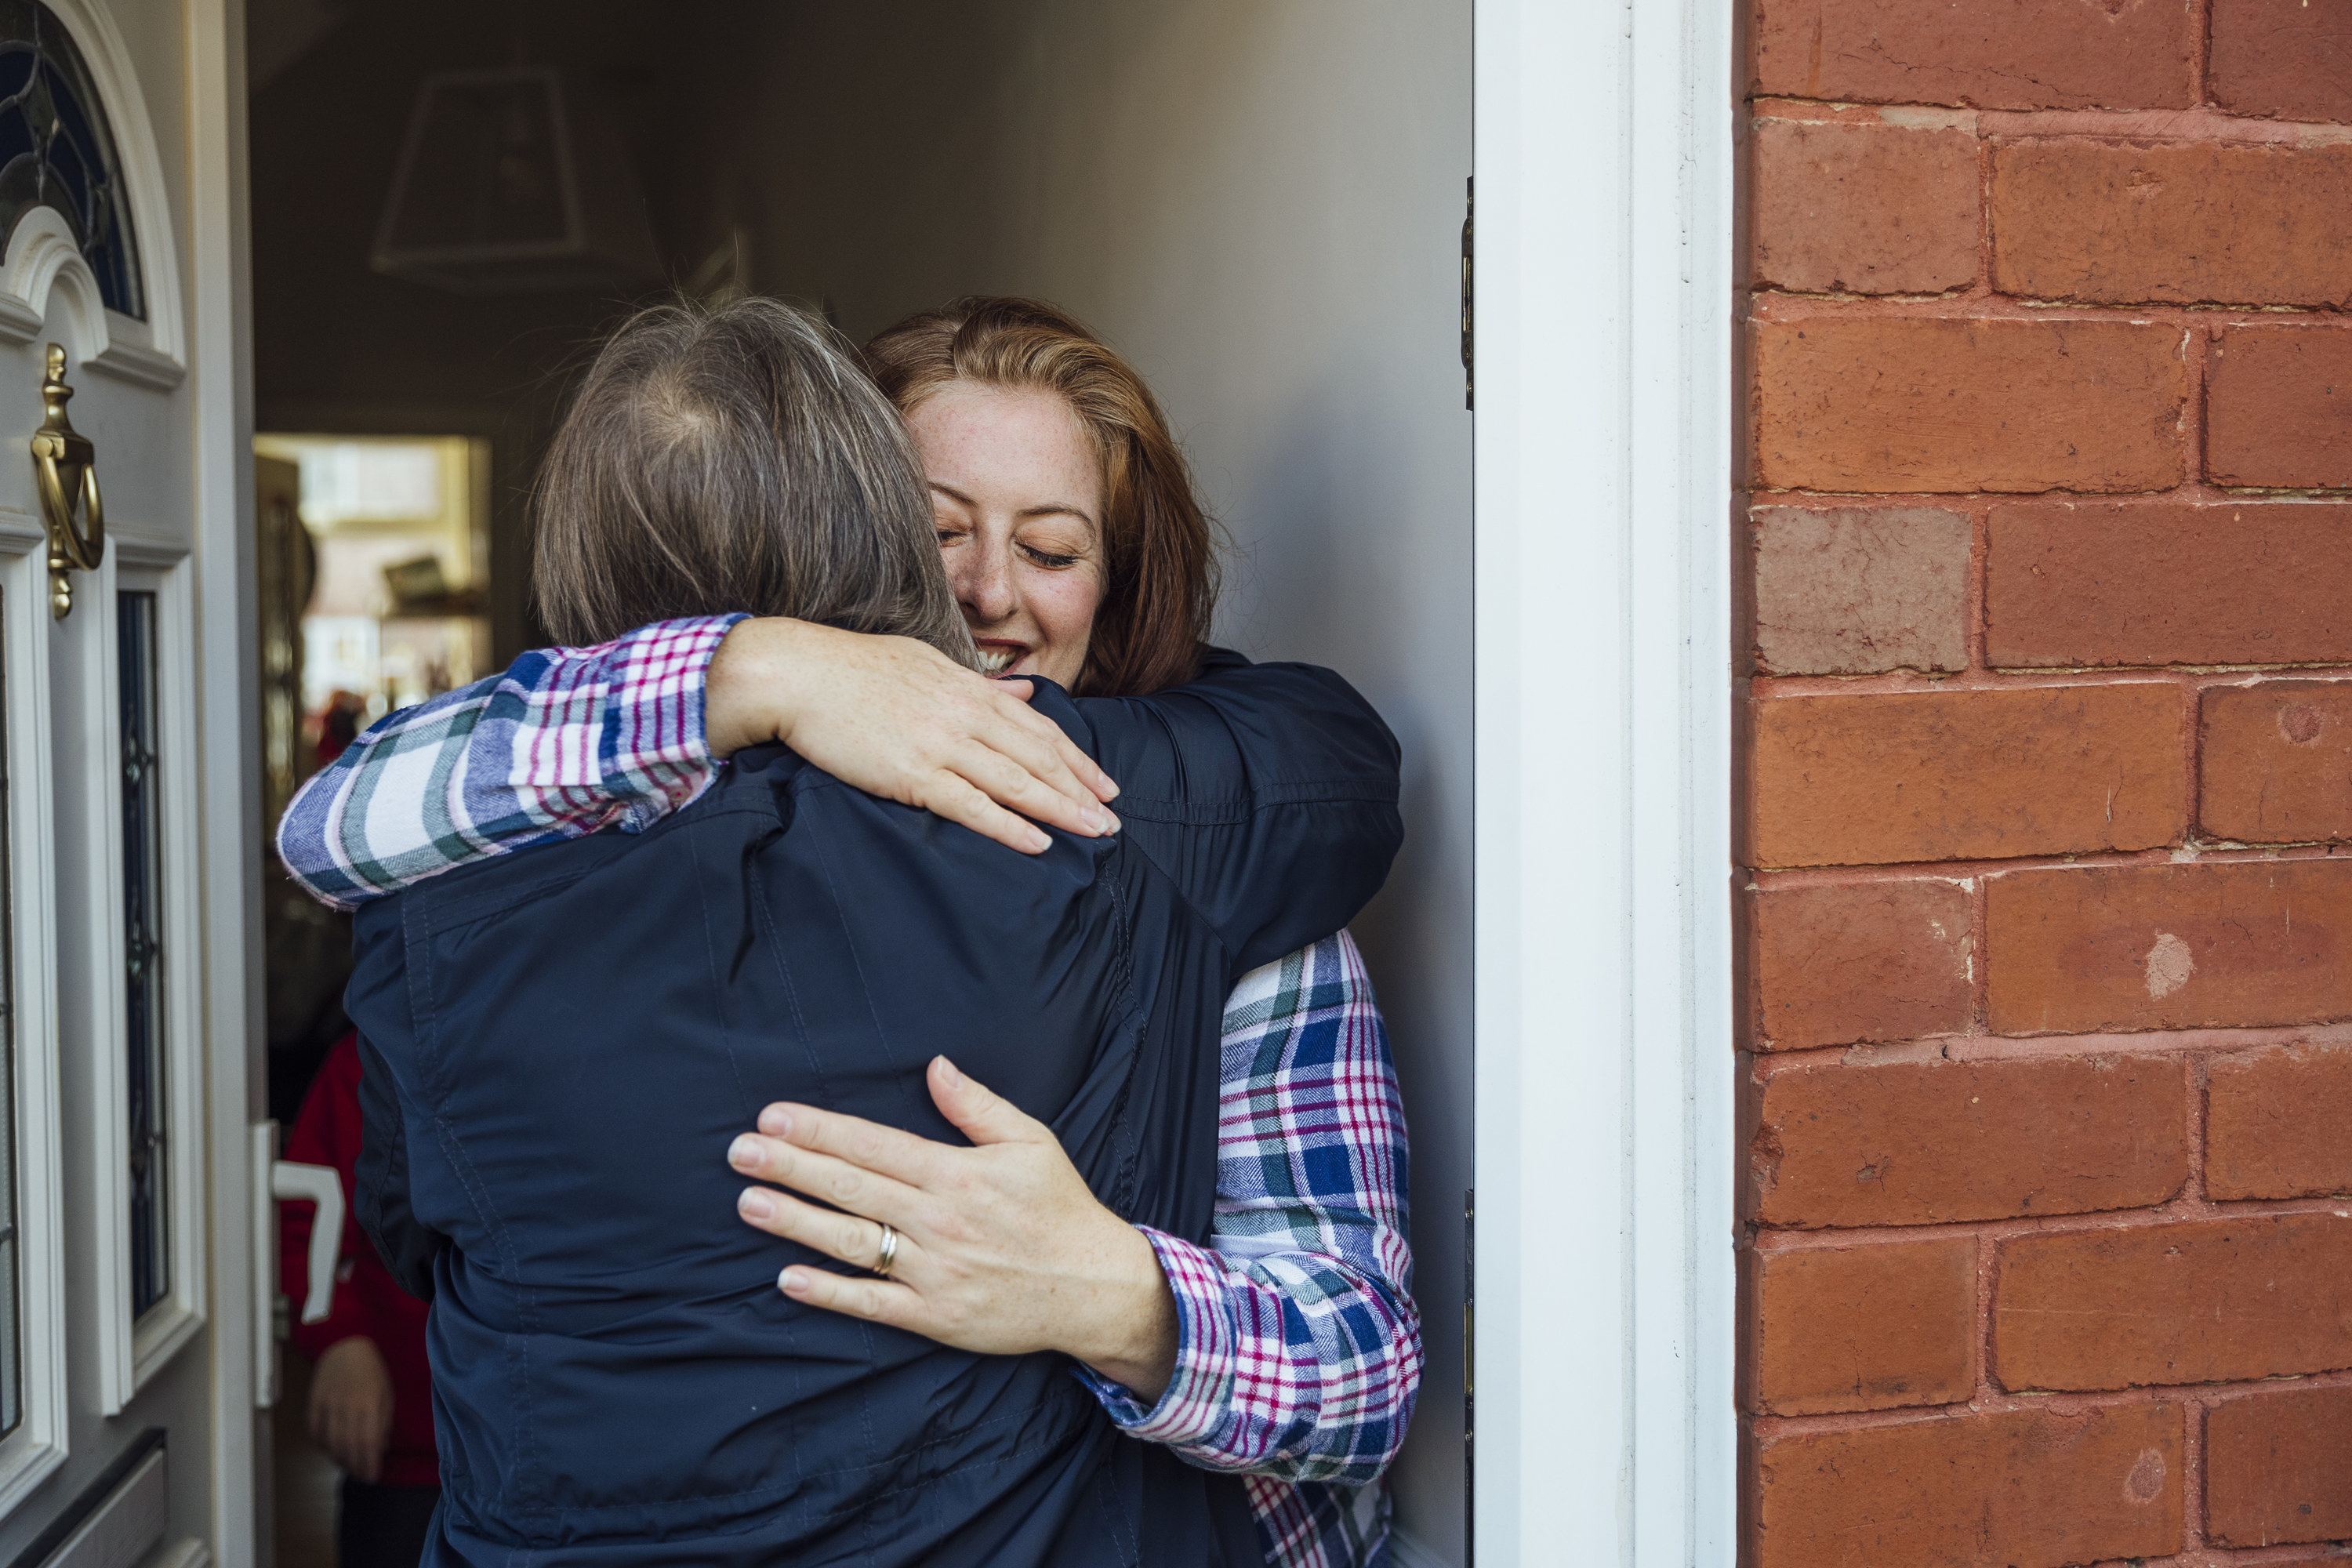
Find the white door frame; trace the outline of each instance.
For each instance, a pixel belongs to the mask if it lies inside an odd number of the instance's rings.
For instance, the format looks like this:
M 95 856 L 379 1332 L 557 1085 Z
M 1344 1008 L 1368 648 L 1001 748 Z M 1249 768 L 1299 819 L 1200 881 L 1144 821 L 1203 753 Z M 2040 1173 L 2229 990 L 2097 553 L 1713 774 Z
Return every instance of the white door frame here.
M 252 405 L 248 173 L 244 0 L 189 0 L 186 11 L 190 126 L 190 383 L 194 395 L 194 558 L 203 816 L 205 973 L 214 1386 L 212 1447 L 213 1548 L 217 1562 L 238 1568 L 269 1560 L 256 1481 L 268 1455 L 257 1406 L 256 1319 L 269 1307 L 253 1300 L 251 1124 L 264 1101 L 260 889 L 258 690 L 251 458 Z
M 1729 0 L 1475 0 L 1475 1074 L 1477 1222 L 1475 1548 L 1480 1563 L 1731 1564 L 1736 1550 L 1731 861 L 1734 30 Z

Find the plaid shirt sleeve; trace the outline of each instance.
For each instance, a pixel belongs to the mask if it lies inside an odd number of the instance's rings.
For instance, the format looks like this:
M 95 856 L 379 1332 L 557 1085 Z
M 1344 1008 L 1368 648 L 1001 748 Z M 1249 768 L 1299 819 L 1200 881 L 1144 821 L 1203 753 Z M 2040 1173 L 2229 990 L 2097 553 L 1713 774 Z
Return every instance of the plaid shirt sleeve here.
M 385 717 L 302 786 L 278 826 L 278 852 L 292 877 L 320 901 L 345 910 L 473 860 L 550 841 L 581 837 L 613 824 L 635 832 L 694 801 L 716 775 L 704 739 L 704 675 L 720 642 L 742 615 L 656 622 L 603 646 L 529 652 L 504 673 Z
M 1402 1108 L 1382 1021 L 1354 942 L 1344 931 L 1245 975 L 1227 1003 L 1223 1022 L 1219 1184 L 1210 1248 L 1145 1228 L 1176 1297 L 1180 1327 L 1176 1373 L 1158 1403 L 1147 1406 L 1121 1385 L 1078 1369 L 1114 1420 L 1136 1438 L 1166 1444 L 1193 1464 L 1285 1481 L 1362 1486 L 1378 1479 L 1403 1441 L 1423 1365 L 1419 1317 L 1410 1293 L 1411 1257 L 1405 1237 L 1406 1141 Z

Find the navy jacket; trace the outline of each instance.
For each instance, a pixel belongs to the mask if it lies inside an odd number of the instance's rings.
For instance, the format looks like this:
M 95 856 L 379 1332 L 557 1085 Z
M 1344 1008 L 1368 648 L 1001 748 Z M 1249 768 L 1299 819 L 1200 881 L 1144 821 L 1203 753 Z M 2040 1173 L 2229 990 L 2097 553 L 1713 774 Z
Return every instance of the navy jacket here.
M 767 1564 L 1238 1564 L 1260 1560 L 1240 1484 L 1119 1436 L 1060 1356 L 983 1357 L 790 1301 L 774 1286 L 786 1262 L 832 1263 L 741 1223 L 725 1149 L 771 1100 L 795 1099 L 953 1141 L 921 1078 L 936 1051 L 1053 1126 L 1098 1198 L 1127 1218 L 1205 1242 L 1215 1189 L 1221 1002 L 1240 973 L 1343 926 L 1381 885 L 1400 839 L 1395 742 L 1369 705 L 1329 672 L 1223 657 L 1191 686 L 1148 700 L 1074 701 L 1046 685 L 1035 701 L 1120 780 L 1123 833 L 1024 857 L 936 817 L 860 794 L 777 746 L 741 752 L 701 801 L 643 835 L 603 834 L 459 869 L 362 910 L 349 1007 L 370 1046 L 372 1124 L 357 1206 L 400 1273 L 435 1296 L 429 1332 L 446 1495 L 426 1563 Z

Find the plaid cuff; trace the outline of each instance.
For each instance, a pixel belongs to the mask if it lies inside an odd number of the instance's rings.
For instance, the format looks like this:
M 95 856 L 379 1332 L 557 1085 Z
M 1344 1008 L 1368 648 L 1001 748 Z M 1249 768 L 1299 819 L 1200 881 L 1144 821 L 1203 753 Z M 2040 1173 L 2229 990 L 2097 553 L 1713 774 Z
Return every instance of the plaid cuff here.
M 1137 1226 L 1158 1255 L 1178 1309 L 1179 1338 L 1175 1368 L 1168 1387 L 1155 1404 L 1147 1405 L 1129 1389 L 1080 1365 L 1079 1373 L 1116 1424 L 1137 1439 L 1184 1447 L 1199 1446 L 1226 1426 L 1235 1394 L 1235 1345 L 1231 1292 L 1223 1266 L 1214 1252 L 1142 1226 Z
M 627 831 L 639 831 L 696 800 L 716 776 L 705 741 L 706 674 L 721 641 L 746 615 L 736 614 L 656 623 L 618 638 L 603 662 L 610 686 L 598 737 L 602 797 L 625 802 L 621 826 Z

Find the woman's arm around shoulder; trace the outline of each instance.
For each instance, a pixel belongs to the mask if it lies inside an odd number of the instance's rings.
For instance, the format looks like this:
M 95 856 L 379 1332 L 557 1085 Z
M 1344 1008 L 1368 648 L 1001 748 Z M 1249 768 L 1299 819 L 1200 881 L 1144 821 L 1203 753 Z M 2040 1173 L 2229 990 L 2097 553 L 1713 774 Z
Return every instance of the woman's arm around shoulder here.
M 527 652 L 508 671 L 386 717 L 302 786 L 279 825 L 277 847 L 290 874 L 320 900 L 345 910 L 472 860 L 590 833 L 616 821 L 639 828 L 691 802 L 708 786 L 717 765 L 704 735 L 703 679 L 712 656 L 742 616 L 659 622 L 598 647 Z
M 1041 852 L 1051 841 L 1027 816 L 1089 837 L 1117 830 L 1105 805 L 1118 788 L 1056 726 L 1029 707 L 1026 681 L 991 681 L 912 638 L 855 634 L 778 617 L 730 616 L 657 622 L 605 645 L 529 652 L 504 674 L 386 718 L 303 787 L 279 826 L 279 855 L 298 881 L 321 900 L 347 909 L 468 862 L 615 826 L 637 831 L 698 798 L 724 758 L 741 747 L 778 740 L 852 785 L 950 818 L 1019 850 Z
M 1361 1486 L 1378 1479 L 1402 1443 L 1421 1377 L 1423 1352 L 1406 1236 L 1407 1136 L 1384 1026 L 1353 940 L 1343 931 L 1247 974 L 1227 1003 L 1223 1053 L 1219 1187 L 1211 1247 L 1147 1230 L 1176 1300 L 1180 1331 L 1175 1373 L 1161 1398 L 1147 1405 L 1118 1384 L 1082 1373 L 1114 1419 L 1136 1437 L 1167 1444 L 1192 1463 L 1286 1481 Z

